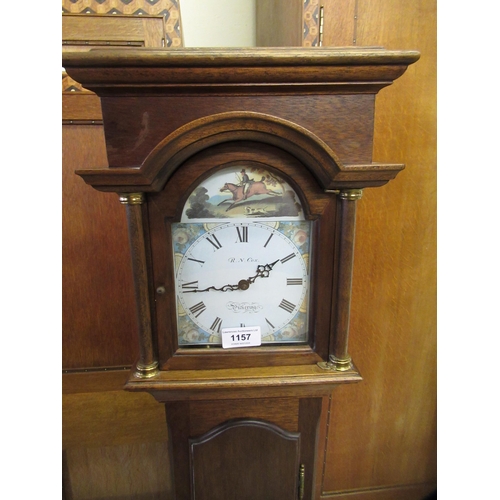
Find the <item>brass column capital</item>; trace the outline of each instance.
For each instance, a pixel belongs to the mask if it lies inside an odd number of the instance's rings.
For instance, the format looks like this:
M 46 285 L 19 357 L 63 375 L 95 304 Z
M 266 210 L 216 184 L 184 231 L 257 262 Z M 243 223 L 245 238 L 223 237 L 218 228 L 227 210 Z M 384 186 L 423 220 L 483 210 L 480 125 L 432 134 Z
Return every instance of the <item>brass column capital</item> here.
M 139 205 L 144 203 L 145 201 L 145 197 L 144 193 L 140 192 L 136 192 L 138 193 L 125 193 L 119 194 L 119 200 L 121 204 L 128 205 Z
M 360 199 L 361 199 L 363 193 L 363 189 L 342 189 L 344 190 L 340 190 L 339 195 L 340 198 L 345 200 L 352 201 L 356 201 Z

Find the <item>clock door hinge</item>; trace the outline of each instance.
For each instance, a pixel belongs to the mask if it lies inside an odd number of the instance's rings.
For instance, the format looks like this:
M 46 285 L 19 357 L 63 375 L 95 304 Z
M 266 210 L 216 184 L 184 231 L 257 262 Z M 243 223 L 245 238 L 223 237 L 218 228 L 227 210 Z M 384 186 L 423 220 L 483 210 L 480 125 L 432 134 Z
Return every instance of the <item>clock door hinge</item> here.
M 319 15 L 319 23 L 318 21 L 319 27 L 319 41 L 318 46 L 321 47 L 323 46 L 323 41 L 324 21 L 324 6 L 320 6 Z

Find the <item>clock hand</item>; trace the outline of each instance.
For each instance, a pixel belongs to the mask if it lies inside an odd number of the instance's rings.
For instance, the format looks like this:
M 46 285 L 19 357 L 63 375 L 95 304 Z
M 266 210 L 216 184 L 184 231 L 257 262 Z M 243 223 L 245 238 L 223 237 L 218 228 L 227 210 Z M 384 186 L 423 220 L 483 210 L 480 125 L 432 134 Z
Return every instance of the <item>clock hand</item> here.
M 225 292 L 239 289 L 239 285 L 229 285 L 229 284 L 223 286 L 219 288 L 214 287 L 216 286 L 211 286 L 207 288 L 200 290 L 196 289 L 190 290 L 184 290 L 183 293 L 197 293 L 211 291 L 209 290 L 220 291 Z
M 184 290 L 183 294 L 184 293 L 197 293 L 206 292 L 211 290 L 216 291 L 222 291 L 222 292 L 238 290 L 239 289 L 243 290 L 247 290 L 252 282 L 253 284 L 258 277 L 268 278 L 270 272 L 273 268 L 275 264 L 279 261 L 279 259 L 274 262 L 270 264 L 262 265 L 257 265 L 257 270 L 255 275 L 246 279 L 240 280 L 238 284 L 234 285 L 225 285 L 219 288 L 214 287 L 216 286 L 211 286 L 202 290 L 195 289 L 193 290 Z
M 279 259 L 274 262 L 270 264 L 262 265 L 258 265 L 256 273 L 253 277 L 249 277 L 246 281 L 250 283 L 254 283 L 256 279 L 256 278 L 261 277 L 265 278 L 269 277 L 269 273 L 273 268 L 275 264 L 279 261 Z

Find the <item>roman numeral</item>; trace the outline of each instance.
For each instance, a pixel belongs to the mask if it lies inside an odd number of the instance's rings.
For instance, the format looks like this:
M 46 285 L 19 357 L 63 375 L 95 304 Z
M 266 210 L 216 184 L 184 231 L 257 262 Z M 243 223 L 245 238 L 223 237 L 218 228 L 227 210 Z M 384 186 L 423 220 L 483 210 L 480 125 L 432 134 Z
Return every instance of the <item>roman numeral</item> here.
M 220 333 L 221 329 L 222 322 L 221 318 L 217 317 L 216 318 L 210 328 L 212 330 L 215 332 Z
M 248 227 L 244 226 L 240 227 L 236 227 L 237 232 L 239 241 L 240 242 L 248 243 Z
M 195 315 L 195 317 L 197 317 L 203 313 L 206 309 L 206 307 L 204 303 L 203 302 L 199 302 L 199 303 L 193 306 L 189 309 L 191 313 Z
M 197 259 L 191 258 L 186 259 L 194 262 L 197 262 L 203 265 L 205 262 L 206 261 L 202 261 Z
M 273 324 L 266 318 L 265 319 L 265 320 L 272 329 L 273 329 L 275 328 Z
M 292 313 L 296 306 L 288 301 L 284 299 L 283 299 L 279 305 L 279 307 L 290 313 Z
M 274 235 L 274 233 L 272 233 L 269 237 L 264 245 L 264 248 L 266 248 L 271 239 Z
M 212 235 L 212 237 L 214 241 L 209 237 L 207 237 L 207 241 L 212 244 L 215 248 L 217 250 L 221 248 L 222 246 L 218 240 L 215 235 Z
M 287 278 L 287 285 L 302 285 L 303 283 L 303 279 L 301 278 Z
M 281 263 L 285 263 L 296 256 L 293 252 L 292 254 L 289 255 L 282 259 L 281 258 Z
M 183 292 L 187 292 L 195 290 L 199 289 L 198 288 L 198 281 L 191 281 L 193 282 L 182 283 L 182 288 Z

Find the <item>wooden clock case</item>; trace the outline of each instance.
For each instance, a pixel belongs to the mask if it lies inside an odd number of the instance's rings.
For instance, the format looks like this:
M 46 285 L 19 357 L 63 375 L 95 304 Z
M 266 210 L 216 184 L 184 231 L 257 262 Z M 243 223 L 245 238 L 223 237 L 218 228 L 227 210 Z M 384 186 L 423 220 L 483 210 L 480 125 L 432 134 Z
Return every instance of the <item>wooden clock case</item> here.
M 355 227 L 356 204 L 364 188 L 381 186 L 394 178 L 404 166 L 372 163 L 372 149 L 375 94 L 398 78 L 419 56 L 418 52 L 377 49 L 283 49 L 213 50 L 191 49 L 168 52 L 145 50 L 101 50 L 64 54 L 63 65 L 70 76 L 100 97 L 109 163 L 77 171 L 86 182 L 98 190 L 117 193 L 126 207 L 135 287 L 140 356 L 125 389 L 148 392 L 165 405 L 172 443 L 176 498 L 294 498 L 312 498 L 318 422 L 321 411 L 321 397 L 329 394 L 337 384 L 362 380 L 348 353 L 349 313 Z M 176 335 L 174 282 L 169 224 L 178 219 L 188 195 L 200 181 L 223 167 L 242 161 L 272 169 L 284 177 L 299 195 L 307 219 L 314 221 L 315 246 L 312 257 L 312 290 L 309 339 L 306 345 L 261 347 L 233 350 L 179 347 Z

